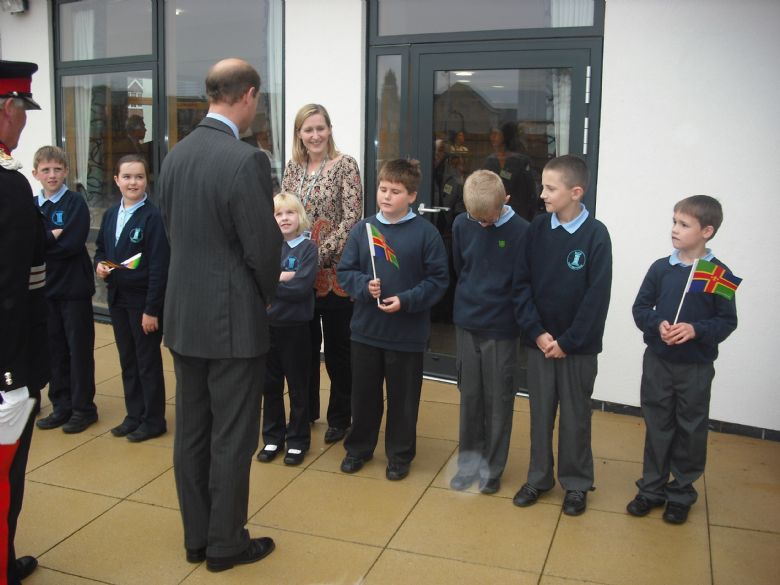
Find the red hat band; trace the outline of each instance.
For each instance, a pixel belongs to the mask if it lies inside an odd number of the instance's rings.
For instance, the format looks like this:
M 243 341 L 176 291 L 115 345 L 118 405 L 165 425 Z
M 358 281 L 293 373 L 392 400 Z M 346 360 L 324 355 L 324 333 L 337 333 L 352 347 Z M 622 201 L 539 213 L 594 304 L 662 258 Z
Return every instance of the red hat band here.
M 31 78 L 0 78 L 0 96 L 5 96 L 12 93 L 25 94 L 30 97 L 31 93 Z

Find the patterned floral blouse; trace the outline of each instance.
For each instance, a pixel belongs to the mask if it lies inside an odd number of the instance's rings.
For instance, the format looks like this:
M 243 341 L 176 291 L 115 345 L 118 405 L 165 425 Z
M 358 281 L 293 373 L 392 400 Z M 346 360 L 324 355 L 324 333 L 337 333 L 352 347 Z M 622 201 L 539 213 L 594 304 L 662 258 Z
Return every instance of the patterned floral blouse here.
M 312 222 L 312 240 L 318 245 L 320 268 L 315 284 L 317 297 L 323 297 L 331 291 L 340 296 L 349 296 L 338 284 L 336 278 L 336 267 L 341 257 L 350 230 L 361 219 L 363 211 L 363 199 L 362 186 L 357 160 L 347 155 L 342 155 L 331 167 L 323 170 L 319 176 L 306 174 L 305 167 L 291 160 L 287 163 L 282 180 L 282 190 L 295 194 L 300 198 L 307 213 Z

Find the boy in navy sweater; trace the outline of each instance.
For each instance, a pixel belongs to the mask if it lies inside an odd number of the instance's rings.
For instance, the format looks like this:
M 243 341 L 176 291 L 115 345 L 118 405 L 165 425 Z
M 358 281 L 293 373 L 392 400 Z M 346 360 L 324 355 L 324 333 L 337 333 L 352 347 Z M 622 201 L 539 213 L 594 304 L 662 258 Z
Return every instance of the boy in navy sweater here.
M 712 197 L 697 194 L 675 204 L 672 231 L 673 254 L 653 262 L 642 284 L 632 309 L 635 322 L 644 335 L 646 346 L 640 392 L 642 410 L 646 425 L 643 474 L 636 483 L 640 491 L 626 508 L 633 516 L 645 516 L 655 507 L 667 504 L 662 519 L 673 524 L 684 523 L 697 496 L 693 483 L 704 473 L 706 458 L 710 393 L 719 344 L 737 328 L 736 302 L 715 294 L 686 294 L 676 324 L 675 319 L 694 262 L 700 258 L 729 270 L 706 246 L 721 225 L 723 217 L 721 204 Z
M 262 429 L 264 448 L 256 455 L 260 462 L 272 462 L 286 442 L 287 451 L 283 461 L 288 465 L 298 465 L 303 462 L 305 453 L 309 450 L 311 439 L 309 401 L 310 362 L 301 351 L 310 346 L 310 322 L 313 318 L 315 305 L 314 285 L 318 267 L 318 248 L 307 234 L 311 224 L 301 202 L 294 194 L 283 192 L 274 196 L 274 216 L 285 240 L 281 250 L 281 271 L 275 297 L 267 312 L 269 321 L 271 346 L 266 359 Z M 286 377 L 290 404 L 289 424 L 286 424 L 283 397 Z
M 383 380 L 387 386 L 387 413 L 385 446 L 388 462 L 386 478 L 399 481 L 408 475 L 411 462 L 416 454 L 416 429 L 422 381 L 423 355 L 430 333 L 430 309 L 446 292 L 448 284 L 448 260 L 442 239 L 434 225 L 410 211 L 410 205 L 415 201 L 421 176 L 418 161 L 397 159 L 386 162 L 380 170 L 377 203 L 380 210 L 376 215 L 361 221 L 351 230 L 338 270 L 338 282 L 355 300 L 351 326 L 352 373 L 353 379 L 352 409 L 353 425 L 343 444 L 348 452 L 341 465 L 342 472 L 354 473 L 373 457 L 383 413 Z
M 454 490 L 466 490 L 478 477 L 480 493 L 491 494 L 500 490 L 500 479 L 507 460 L 511 432 L 514 399 L 518 386 L 517 373 L 520 330 L 515 319 L 512 291 L 515 257 L 522 253 L 529 223 L 508 206 L 504 183 L 496 173 L 486 170 L 478 170 L 469 176 L 464 185 L 464 202 L 468 213 L 457 215 L 452 228 L 454 268 L 458 278 L 455 293 L 453 320 L 456 326 L 458 387 L 461 392 L 458 471 L 449 484 Z
M 90 230 L 90 214 L 86 203 L 80 194 L 69 190 L 65 184 L 68 173 L 67 154 L 57 146 L 43 146 L 35 153 L 32 174 L 43 186 L 36 200 L 46 227 L 46 294 L 49 310 L 48 331 L 51 371 L 48 395 L 54 409 L 49 415 L 36 421 L 37 427 L 44 430 L 60 427 L 67 433 L 80 433 L 97 421 L 97 409 L 94 400 L 95 391 L 94 370 L 94 324 L 91 298 L 95 291 L 92 265 L 85 245 Z
M 558 479 L 565 491 L 563 512 L 568 515 L 579 515 L 585 511 L 587 494 L 593 487 L 594 474 L 591 446 L 591 399 L 597 370 L 597 355 L 602 349 L 602 339 L 610 298 L 612 267 L 611 243 L 606 226 L 590 216 L 581 201 L 589 180 L 587 165 L 580 157 L 565 155 L 549 161 L 542 172 L 543 191 L 541 197 L 548 213 L 536 217 L 529 228 L 526 252 L 521 259 L 517 272 L 520 290 L 517 307 L 517 318 L 528 344 L 528 379 L 531 415 L 531 452 L 527 481 L 514 497 L 514 504 L 522 507 L 535 504 L 540 494 L 554 487 L 552 439 L 556 413 L 560 404 L 558 454 Z

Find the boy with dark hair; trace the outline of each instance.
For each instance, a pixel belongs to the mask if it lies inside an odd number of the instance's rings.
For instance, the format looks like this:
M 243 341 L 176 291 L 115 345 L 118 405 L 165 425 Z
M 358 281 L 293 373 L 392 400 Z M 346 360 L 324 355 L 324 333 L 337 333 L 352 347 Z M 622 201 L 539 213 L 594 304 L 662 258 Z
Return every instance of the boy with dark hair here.
M 641 286 L 632 309 L 635 322 L 642 332 L 647 346 L 644 356 L 640 394 L 642 410 L 646 425 L 646 434 L 642 477 L 636 482 L 639 492 L 626 508 L 633 516 L 646 516 L 653 508 L 667 504 L 662 518 L 669 523 L 681 524 L 686 521 L 691 506 L 698 498 L 693 483 L 703 474 L 706 460 L 708 412 L 714 368 L 713 363 L 718 355 L 718 345 L 737 328 L 737 315 L 732 293 L 725 298 L 719 294 L 684 294 L 695 263 L 700 259 L 729 270 L 706 246 L 722 223 L 722 208 L 718 201 L 706 195 L 695 195 L 675 204 L 672 231 L 673 254 L 653 262 Z
M 65 184 L 68 172 L 68 162 L 66 152 L 55 146 L 43 146 L 34 154 L 32 175 L 41 182 L 42 188 L 36 200 L 46 228 L 46 295 L 49 308 L 48 332 L 51 372 L 48 395 L 53 407 L 49 415 L 36 421 L 37 428 L 45 430 L 62 426 L 64 433 L 80 433 L 98 420 L 95 402 L 94 359 L 94 324 L 91 298 L 95 290 L 92 266 L 86 247 L 90 226 L 90 214 L 86 203 L 80 194 L 69 190 Z
M 416 452 L 416 429 L 422 381 L 423 355 L 430 333 L 430 309 L 446 292 L 448 284 L 448 260 L 441 237 L 433 225 L 410 210 L 410 205 L 415 201 L 421 177 L 418 161 L 398 159 L 386 162 L 380 170 L 377 196 L 378 214 L 359 222 L 351 231 L 338 268 L 338 282 L 355 300 L 351 326 L 351 345 L 353 386 L 352 401 L 352 427 L 344 442 L 347 454 L 341 464 L 341 471 L 354 474 L 373 457 L 383 413 L 383 380 L 387 387 L 387 413 L 385 446 L 388 462 L 386 477 L 390 480 L 400 480 L 406 477 Z
M 453 490 L 465 490 L 478 478 L 480 493 L 491 494 L 500 490 L 500 479 L 507 460 L 511 432 L 514 399 L 518 386 L 517 372 L 520 329 L 515 320 L 512 289 L 515 257 L 521 255 L 529 223 L 506 204 L 508 199 L 502 179 L 496 173 L 479 169 L 470 175 L 464 185 L 464 198 L 467 214 L 458 214 L 453 225 L 453 263 L 458 278 L 455 293 L 453 321 L 456 326 L 458 387 L 461 393 L 460 408 L 458 471 L 449 483 Z
M 531 415 L 531 452 L 527 481 L 513 498 L 514 504 L 521 507 L 534 505 L 540 494 L 554 487 L 552 439 L 556 413 L 560 404 L 558 455 L 558 479 L 566 492 L 562 511 L 568 515 L 579 515 L 586 510 L 587 492 L 593 489 L 594 472 L 591 445 L 591 397 L 597 372 L 597 355 L 602 349 L 602 339 L 610 298 L 612 267 L 611 243 L 606 226 L 590 216 L 581 201 L 588 184 L 588 171 L 584 161 L 575 155 L 565 155 L 551 160 L 543 170 L 541 198 L 548 213 L 536 217 L 529 227 L 526 250 L 517 269 L 519 291 L 516 315 L 528 345 L 528 379 Z

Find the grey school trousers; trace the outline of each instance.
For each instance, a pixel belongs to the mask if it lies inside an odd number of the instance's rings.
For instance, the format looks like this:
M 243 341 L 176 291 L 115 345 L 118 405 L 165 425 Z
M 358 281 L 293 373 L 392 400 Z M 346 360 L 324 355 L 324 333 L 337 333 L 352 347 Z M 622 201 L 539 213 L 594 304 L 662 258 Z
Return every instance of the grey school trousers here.
M 645 420 L 646 430 L 642 478 L 636 481 L 640 494 L 656 504 L 665 500 L 689 506 L 697 501 L 697 492 L 692 484 L 703 474 L 706 461 L 709 406 L 714 369 L 713 363 L 700 364 L 690 363 L 683 364 L 670 362 L 658 357 L 648 347 L 644 355 L 640 395 L 643 416 Z M 674 480 L 669 482 L 670 472 Z
M 558 444 L 558 479 L 564 490 L 589 491 L 593 485 L 594 475 L 591 442 L 591 398 L 597 371 L 597 355 L 569 355 L 563 359 L 547 358 L 536 348 L 528 348 L 528 378 L 531 418 L 531 451 L 527 482 L 539 490 L 548 490 L 554 486 L 553 434 L 556 412 L 560 404 Z
M 457 326 L 456 331 L 457 348 L 456 365 L 460 395 L 460 419 L 458 469 L 461 474 L 486 478 L 498 478 L 503 474 L 507 459 L 511 432 L 514 400 L 518 385 L 517 373 L 519 346 L 519 339 L 489 339 Z

